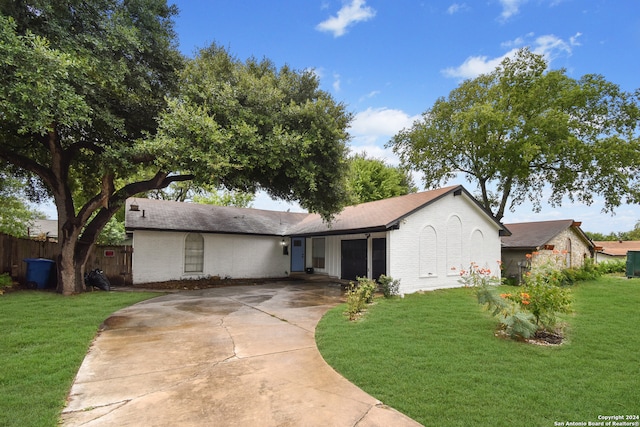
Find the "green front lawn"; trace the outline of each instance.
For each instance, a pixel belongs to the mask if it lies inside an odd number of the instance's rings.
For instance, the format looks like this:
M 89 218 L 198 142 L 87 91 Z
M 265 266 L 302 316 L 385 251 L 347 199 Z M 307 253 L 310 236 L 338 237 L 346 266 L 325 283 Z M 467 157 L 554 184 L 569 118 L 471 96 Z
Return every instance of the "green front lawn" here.
M 376 299 L 363 318 L 355 322 L 348 322 L 343 314 L 346 307 L 342 305 L 328 312 L 317 326 L 316 335 L 317 344 L 325 360 L 344 376 L 373 396 L 427 426 L 552 426 L 556 423 L 577 422 L 597 422 L 599 415 L 639 415 L 640 409 L 640 280 L 606 276 L 594 281 L 583 282 L 573 287 L 574 313 L 563 318 L 568 324 L 567 341 L 562 346 L 546 347 L 513 341 L 493 336 L 498 322 L 478 305 L 471 289 L 461 288 L 408 295 L 403 299 Z
M 50 292 L 22 291 L 0 295 L 0 426 L 33 427 L 41 426 L 48 427 L 56 426 L 75 375 L 100 325 L 110 314 L 119 309 L 158 295 L 153 293 L 121 292 L 95 292 L 66 297 Z

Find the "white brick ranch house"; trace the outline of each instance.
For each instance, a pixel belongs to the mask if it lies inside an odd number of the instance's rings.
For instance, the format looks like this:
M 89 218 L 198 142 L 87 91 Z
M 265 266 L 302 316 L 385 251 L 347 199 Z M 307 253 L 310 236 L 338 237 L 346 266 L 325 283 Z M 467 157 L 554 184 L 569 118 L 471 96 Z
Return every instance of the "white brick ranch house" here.
M 133 284 L 215 276 L 223 278 L 280 278 L 312 268 L 315 273 L 351 281 L 358 277 L 378 278 L 382 274 L 401 280 L 402 293 L 458 286 L 459 270 L 473 262 L 500 274 L 498 266 L 501 255 L 500 236 L 510 232 L 499 223 L 460 185 L 346 207 L 330 224 L 324 223 L 319 215 L 206 205 L 135 198 L 127 200 L 125 226 L 133 238 Z

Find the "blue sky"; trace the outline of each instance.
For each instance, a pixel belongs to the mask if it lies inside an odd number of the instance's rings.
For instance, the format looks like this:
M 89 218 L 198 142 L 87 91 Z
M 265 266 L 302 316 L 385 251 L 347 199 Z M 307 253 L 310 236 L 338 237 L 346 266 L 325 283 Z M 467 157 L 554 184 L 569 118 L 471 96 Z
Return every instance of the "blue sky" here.
M 352 150 L 384 159 L 392 165 L 399 161 L 385 145 L 392 136 L 430 107 L 438 97 L 446 96 L 464 80 L 492 70 L 505 57 L 524 45 L 548 58 L 552 69 L 565 68 L 569 76 L 576 78 L 589 73 L 598 73 L 630 92 L 640 87 L 640 3 L 636 0 L 484 0 L 480 1 L 410 0 L 227 0 L 215 1 L 182 0 L 174 2 L 180 10 L 176 25 L 181 51 L 191 57 L 197 49 L 213 42 L 223 46 L 240 59 L 251 57 L 272 59 L 278 67 L 287 64 L 296 69 L 314 69 L 320 78 L 322 88 L 347 107 L 355 115 L 350 132 Z M 553 208 L 545 204 L 541 213 L 534 213 L 528 204 L 506 214 L 505 222 L 568 219 L 582 221 L 584 230 L 602 232 L 631 230 L 640 218 L 639 206 L 624 205 L 617 209 L 615 216 L 601 213 L 602 204 L 597 201 L 591 206 L 573 205 L 568 202 L 561 207 Z M 269 209 L 298 208 L 259 195 L 253 207 Z M 473 192 L 473 185 L 460 180 L 464 185 Z M 420 176 L 415 174 L 416 183 L 422 188 Z
M 431 106 L 438 97 L 445 97 L 463 80 L 491 70 L 505 57 L 524 46 L 545 55 L 554 69 L 565 68 L 569 76 L 577 78 L 587 73 L 598 73 L 630 92 L 640 87 L 640 2 L 635 0 L 362 0 L 174 0 L 180 11 L 175 26 L 182 52 L 189 56 L 213 42 L 223 46 L 240 59 L 251 57 L 271 59 L 278 67 L 287 64 L 296 69 L 314 69 L 320 78 L 321 86 L 355 115 L 350 132 L 353 137 L 350 144 L 353 152 L 364 152 L 396 165 L 398 160 L 385 145 L 390 138 Z M 515 213 L 506 213 L 505 222 L 563 219 L 582 221 L 584 230 L 602 232 L 631 230 L 640 217 L 640 207 L 625 205 L 617 209 L 614 217 L 600 213 L 601 205 L 597 202 L 590 207 L 567 203 L 558 209 L 544 204 L 542 212 L 535 214 L 529 205 L 519 207 Z M 268 209 L 299 209 L 259 195 L 253 207 Z M 475 192 L 474 186 L 460 180 L 469 190 Z M 420 177 L 416 175 L 416 183 L 422 188 Z

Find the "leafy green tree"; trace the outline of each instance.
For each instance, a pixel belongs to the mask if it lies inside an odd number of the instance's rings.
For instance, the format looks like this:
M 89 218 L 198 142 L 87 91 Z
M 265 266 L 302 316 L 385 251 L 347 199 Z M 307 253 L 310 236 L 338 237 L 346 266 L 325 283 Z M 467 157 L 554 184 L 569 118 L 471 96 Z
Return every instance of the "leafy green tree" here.
M 126 234 L 124 222 L 123 220 L 119 220 L 116 216 L 113 216 L 107 223 L 103 228 L 97 239 L 96 243 L 103 245 L 122 245 L 126 238 Z
M 248 208 L 252 206 L 252 203 L 255 199 L 255 194 L 239 191 L 219 190 L 221 191 L 210 191 L 199 194 L 195 194 L 192 199 L 194 203 L 215 205 L 220 206 L 230 206 Z
M 629 238 L 626 240 L 631 240 L 640 241 L 640 221 L 638 221 L 635 225 L 634 229 L 628 232 L 627 238 Z
M 55 2 L 35 0 L 31 1 L 1 1 L 0 6 L 0 137 L 0 158 L 37 176 L 51 193 L 58 211 L 59 229 L 58 288 L 66 294 L 83 290 L 83 267 L 100 231 L 128 196 L 147 189 L 167 185 L 178 178 L 163 172 L 145 182 L 128 185 L 116 191 L 115 180 L 128 176 L 133 168 L 152 163 L 140 140 L 153 134 L 157 126 L 156 117 L 166 106 L 165 98 L 176 88 L 176 70 L 183 61 L 173 42 L 174 36 L 171 18 L 177 11 L 163 0 L 147 0 L 133 1 L 109 0 Z
M 640 203 L 640 142 L 637 136 L 640 113 L 638 102 L 640 91 L 635 94 L 627 93 L 598 75 L 586 75 L 578 80 L 567 77 L 564 70 L 551 70 L 543 57 L 523 48 L 513 59 L 506 58 L 495 71 L 463 82 L 445 98 L 441 98 L 411 127 L 396 134 L 390 144 L 399 156 L 403 165 L 422 171 L 427 188 L 439 186 L 460 174 L 477 185 L 482 203 L 498 220 L 502 219 L 507 208 L 511 209 L 527 200 L 533 202 L 535 211 L 540 211 L 544 188 L 551 187 L 550 204 L 560 205 L 564 197 L 588 204 L 592 203 L 594 195 L 603 196 L 606 211 L 611 211 L 621 203 Z
M 612 241 L 619 240 L 618 234 L 613 232 L 607 235 L 597 232 L 585 232 L 585 233 L 591 240 L 596 241 Z
M 25 182 L 15 177 L 0 173 L 0 232 L 17 237 L 28 237 L 28 230 L 36 219 L 44 219 L 45 215 L 41 212 L 31 207 L 26 201 L 27 186 Z
M 146 197 L 161 200 L 167 200 L 183 202 L 191 201 L 195 203 L 216 205 L 221 206 L 250 207 L 255 198 L 255 194 L 241 191 L 228 190 L 224 188 L 216 188 L 210 185 L 206 184 L 197 187 L 190 181 L 174 183 L 163 189 L 154 190 L 150 192 L 146 193 Z
M 602 233 L 592 232 L 584 232 L 591 240 L 598 241 L 633 241 L 640 240 L 640 220 L 635 225 L 633 229 L 629 231 L 617 232 L 612 232 L 607 235 Z
M 350 192 L 353 204 L 368 202 L 403 195 L 417 191 L 412 179 L 407 171 L 398 167 L 389 166 L 382 160 L 372 158 L 368 158 L 365 154 L 357 154 L 349 159 L 349 173 L 347 181 L 348 188 Z
M 222 188 L 250 193 L 263 189 L 272 197 L 288 201 L 299 201 L 302 207 L 321 214 L 327 220 L 348 201 L 344 181 L 347 170 L 347 143 L 349 136 L 346 130 L 351 119 L 343 104 L 335 102 L 329 94 L 319 89 L 319 82 L 316 75 L 310 71 L 298 72 L 286 66 L 277 69 L 271 61 L 251 58 L 243 63 L 215 44 L 201 51 L 182 71 L 180 96 L 170 102 L 169 109 L 161 115 L 159 134 L 155 141 L 158 150 L 154 161 L 159 165 L 176 163 L 171 154 L 176 147 L 194 147 L 199 155 L 190 154 L 180 161 L 181 170 L 189 170 L 193 175 L 193 185 L 198 188 Z
M 178 11 L 163 0 L 4 1 L 0 1 L 0 159 L 39 177 L 54 199 L 59 220 L 58 290 L 67 295 L 84 290 L 83 272 L 88 255 L 102 229 L 130 196 L 166 187 L 174 182 L 212 183 L 246 191 L 265 187 L 272 195 L 290 200 L 299 199 L 303 205 L 328 217 L 340 208 L 344 195 L 342 177 L 349 115 L 326 94 L 318 90 L 318 81 L 309 73 L 297 73 L 286 68 L 278 70 L 266 61 L 242 64 L 217 48 L 205 50 L 184 68 L 184 61 L 176 48 L 172 17 Z

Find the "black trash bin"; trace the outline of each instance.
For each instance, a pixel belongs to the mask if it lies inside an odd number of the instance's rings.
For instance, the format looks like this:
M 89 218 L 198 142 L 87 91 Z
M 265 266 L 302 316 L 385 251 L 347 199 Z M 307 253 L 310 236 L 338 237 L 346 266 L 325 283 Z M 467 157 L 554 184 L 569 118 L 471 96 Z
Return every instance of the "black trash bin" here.
M 22 260 L 27 263 L 27 268 L 26 279 L 28 288 L 34 287 L 38 289 L 44 289 L 49 287 L 51 271 L 55 262 L 51 260 L 42 258 L 30 258 Z

